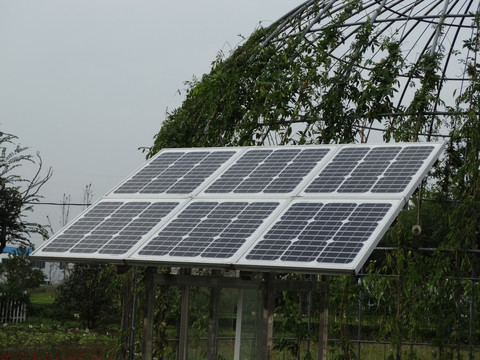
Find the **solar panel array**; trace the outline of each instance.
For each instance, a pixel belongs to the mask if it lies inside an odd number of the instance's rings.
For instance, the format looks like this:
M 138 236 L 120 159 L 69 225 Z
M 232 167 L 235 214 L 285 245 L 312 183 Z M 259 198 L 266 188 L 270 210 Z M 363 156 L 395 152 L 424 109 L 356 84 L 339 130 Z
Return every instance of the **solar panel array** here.
M 165 149 L 54 236 L 31 255 L 38 259 L 64 261 L 88 261 L 193 267 L 233 267 L 238 269 L 341 273 L 358 271 L 412 193 L 440 155 L 443 143 L 408 143 L 388 145 L 325 145 L 285 147 L 261 147 Z

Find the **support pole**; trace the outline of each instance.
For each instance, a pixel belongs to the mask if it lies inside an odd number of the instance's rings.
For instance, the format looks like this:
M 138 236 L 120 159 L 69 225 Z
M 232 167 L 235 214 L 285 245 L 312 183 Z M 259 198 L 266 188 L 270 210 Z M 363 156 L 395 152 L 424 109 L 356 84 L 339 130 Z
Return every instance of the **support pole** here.
M 220 299 L 220 288 L 214 287 L 216 288 L 210 288 L 209 318 L 208 327 L 208 332 L 207 355 L 207 360 L 217 360 L 217 349 L 218 327 L 218 311 Z M 213 270 L 212 273 L 213 276 L 218 276 L 219 274 L 218 270 Z
M 243 289 L 239 289 L 237 301 L 236 327 L 235 333 L 234 356 L 234 360 L 240 360 L 241 339 L 242 337 L 242 326 L 243 304 Z
M 189 307 L 189 300 L 190 286 L 183 286 L 182 293 L 181 315 L 180 322 L 180 334 L 179 343 L 178 360 L 187 360 L 188 356 L 188 329 Z M 187 269 L 186 272 L 190 272 L 190 269 Z
M 152 360 L 153 356 L 153 328 L 154 306 L 154 290 L 155 286 L 154 282 L 155 268 L 151 267 L 147 267 L 145 274 L 145 295 L 146 307 L 144 317 L 143 343 L 142 346 L 142 360 Z
M 358 340 L 357 347 L 357 360 L 361 360 L 361 342 L 362 332 L 363 310 L 363 278 L 361 277 L 360 276 L 358 281 L 360 286 L 359 297 L 358 319 L 358 323 L 357 340 Z
M 322 276 L 321 281 L 322 287 L 320 291 L 319 312 L 319 327 L 318 350 L 318 360 L 327 360 L 328 332 L 328 282 L 325 276 Z
M 261 327 L 258 338 L 259 342 L 257 349 L 257 359 L 262 360 L 272 360 L 273 341 L 273 337 L 274 303 L 275 296 L 274 295 L 274 275 L 270 273 L 264 273 L 264 285 L 262 291 L 262 302 L 261 317 L 262 315 L 261 323 Z
M 129 360 L 133 360 L 134 359 L 135 337 L 135 330 L 137 311 L 137 296 L 138 286 L 137 267 L 135 267 L 134 270 L 134 294 L 133 299 L 131 327 L 130 331 L 129 350 Z

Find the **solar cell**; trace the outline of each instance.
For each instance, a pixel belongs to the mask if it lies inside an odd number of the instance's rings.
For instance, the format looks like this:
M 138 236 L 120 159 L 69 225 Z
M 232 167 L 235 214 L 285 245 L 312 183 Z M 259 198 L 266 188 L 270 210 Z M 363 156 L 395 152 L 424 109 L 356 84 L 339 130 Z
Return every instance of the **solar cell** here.
M 309 193 L 365 193 L 369 192 L 376 193 L 400 193 L 406 190 L 408 185 L 418 176 L 418 171 L 427 165 L 426 162 L 431 156 L 435 146 L 413 146 L 409 144 L 404 144 L 400 146 L 352 147 L 346 147 L 340 150 L 324 169 L 314 179 L 304 192 Z
M 211 185 L 204 191 L 207 193 L 288 193 L 294 190 L 300 183 L 312 170 L 330 151 L 328 147 L 311 149 L 298 147 L 300 148 L 275 149 L 255 149 L 247 151 L 232 165 Z
M 246 255 L 246 260 L 275 260 L 297 262 L 309 262 L 316 261 L 324 263 L 350 262 L 358 255 L 358 251 L 373 232 L 390 208 L 391 204 L 378 203 L 374 204 L 339 203 L 304 203 L 300 202 L 292 205 L 254 247 Z M 344 250 L 338 253 L 339 247 Z
M 374 200 L 357 200 L 353 201 L 329 200 L 311 200 L 297 199 L 284 209 L 268 227 L 251 242 L 249 247 L 236 262 L 237 268 L 250 269 L 282 269 L 286 271 L 293 269 L 309 272 L 333 272 L 337 273 L 356 272 L 361 268 L 375 246 L 403 206 L 402 200 L 388 200 L 381 202 Z
M 279 206 L 278 202 L 235 202 L 199 201 L 189 205 L 167 224 L 144 245 L 142 249 L 138 252 L 140 256 L 173 257 L 180 257 L 191 258 L 195 257 L 210 258 L 230 258 L 263 223 L 267 217 Z
M 146 202 L 102 201 L 92 207 L 76 221 L 55 237 L 43 248 L 43 252 L 65 252 L 87 254 L 98 252 L 104 254 L 116 255 L 126 253 L 145 235 L 151 230 L 179 204 L 175 202 Z
M 382 178 L 381 177 L 372 189 L 372 192 L 376 193 L 397 192 L 401 192 L 409 183 L 416 174 L 419 168 L 424 164 L 424 160 L 433 152 L 433 146 L 411 146 L 403 148 L 396 158 L 385 171 Z
M 115 194 L 132 194 L 136 193 L 145 194 L 187 194 L 192 192 L 219 168 L 223 164 L 231 158 L 235 153 L 235 151 L 186 151 L 164 152 L 147 164 L 139 171 L 114 191 Z
M 332 239 L 325 247 L 316 260 L 319 263 L 349 263 L 353 261 L 363 246 L 370 238 L 392 206 L 390 203 L 378 203 L 359 204 L 349 213 L 345 214 L 346 221 L 342 225 L 338 227 L 336 232 Z

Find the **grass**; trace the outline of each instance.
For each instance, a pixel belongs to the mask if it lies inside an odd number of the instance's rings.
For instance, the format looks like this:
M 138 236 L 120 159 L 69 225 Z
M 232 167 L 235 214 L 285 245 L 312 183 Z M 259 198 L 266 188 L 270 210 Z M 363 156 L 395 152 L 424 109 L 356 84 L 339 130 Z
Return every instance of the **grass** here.
M 21 358 L 20 354 L 32 358 L 36 357 L 39 358 L 76 358 L 101 359 L 108 358 L 108 353 L 113 349 L 116 342 L 116 335 L 103 332 L 103 333 L 73 328 L 69 328 L 58 325 L 48 325 L 8 324 L 2 326 L 0 333 L 0 354 L 5 356 L 10 355 L 12 359 Z
M 49 305 L 53 304 L 55 300 L 55 296 L 50 293 L 46 292 L 44 293 L 34 293 L 30 295 L 30 300 L 32 304 L 37 305 Z

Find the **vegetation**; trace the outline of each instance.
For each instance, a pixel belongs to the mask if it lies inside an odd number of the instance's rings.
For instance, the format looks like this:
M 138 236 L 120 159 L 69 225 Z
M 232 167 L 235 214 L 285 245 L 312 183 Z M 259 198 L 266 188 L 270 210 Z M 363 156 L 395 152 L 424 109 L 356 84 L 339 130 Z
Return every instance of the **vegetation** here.
M 21 247 L 13 254 L 9 254 L 9 257 L 0 264 L 0 278 L 3 278 L 3 282 L 0 283 L 0 293 L 15 293 L 19 294 L 39 286 L 45 281 L 45 274 L 39 269 L 34 268 L 31 261 L 28 256 L 29 252 L 27 248 Z
M 91 331 L 87 329 L 71 328 L 65 328 L 59 325 L 12 325 L 8 324 L 3 326 L 0 336 L 0 359 L 61 359 L 75 359 L 104 360 L 112 358 L 108 354 L 115 341 L 114 337 L 106 332 Z
M 423 358 L 416 346 L 406 350 L 405 342 L 429 342 L 436 346 L 435 359 L 461 358 L 465 347 L 470 351 L 480 344 L 478 323 L 480 294 L 478 280 L 479 259 L 477 254 L 480 229 L 480 123 L 479 34 L 464 43 L 465 52 L 471 55 L 465 60 L 465 78 L 469 79 L 446 115 L 440 117 L 433 112 L 443 100 L 435 96 L 444 84 L 441 62 L 444 55 L 439 51 L 428 51 L 420 54 L 416 64 L 406 64 L 401 51 L 401 43 L 396 34 L 374 35 L 373 24 L 368 21 L 359 29 L 345 58 L 334 62 L 332 51 L 346 39 L 340 30 L 351 14 L 359 10 L 361 1 L 349 1 L 340 13 L 313 38 L 306 39 L 299 23 L 297 36 L 283 38 L 282 46 L 265 40 L 277 31 L 276 26 L 258 30 L 226 59 L 221 54 L 212 65 L 211 72 L 188 83 L 183 105 L 168 115 L 148 152 L 151 157 L 162 148 L 216 146 L 366 142 L 373 124 L 379 124 L 385 141 L 433 141 L 441 128 L 447 136 L 447 150 L 442 158 L 379 245 L 390 250 L 375 252 L 364 271 L 368 276 L 361 279 L 332 277 L 330 281 L 330 336 L 339 339 L 336 359 L 355 359 L 356 348 L 349 339 L 355 337 L 360 305 L 367 325 L 369 340 L 389 342 L 388 359 Z M 276 331 L 286 334 L 277 345 L 278 350 L 287 350 L 296 358 L 312 356 L 300 352 L 302 339 L 315 336 L 314 331 L 307 332 L 304 323 L 306 294 L 286 293 L 278 294 Z M 411 83 L 412 99 L 407 108 L 395 104 L 394 99 L 399 88 L 399 74 L 420 79 L 417 84 Z M 369 51 L 385 54 L 376 64 L 366 56 Z M 421 225 L 423 231 L 417 236 L 412 235 L 412 225 Z M 472 28 L 479 29 L 480 14 L 476 15 Z
M 276 30 L 275 26 L 257 31 L 227 58 L 219 56 L 213 64 L 211 72 L 188 83 L 184 104 L 168 115 L 147 154 L 151 157 L 163 147 L 182 147 L 363 142 L 367 141 L 370 126 L 375 123 L 382 127 L 384 141 L 431 141 L 440 127 L 446 132 L 447 148 L 444 156 L 404 209 L 381 243 L 383 250 L 375 251 L 360 277 L 329 277 L 329 335 L 338 341 L 330 343 L 330 359 L 353 359 L 359 355 L 370 358 L 397 359 L 435 359 L 444 360 L 478 355 L 480 343 L 480 303 L 478 246 L 480 229 L 480 66 L 479 60 L 480 40 L 478 35 L 463 44 L 470 55 L 463 66 L 469 80 L 443 118 L 431 114 L 441 100 L 435 97 L 436 90 L 443 86 L 440 64 L 443 55 L 438 52 L 421 53 L 417 64 L 406 64 L 402 56 L 400 40 L 394 35 L 374 36 L 372 24 L 367 22 L 358 30 L 350 52 L 343 60 L 333 63 L 331 52 L 346 39 L 339 29 L 361 5 L 359 1 L 350 1 L 314 41 L 299 37 L 288 37 L 282 47 L 263 41 Z M 79 321 L 82 327 L 104 327 L 110 314 L 122 319 L 118 332 L 121 345 L 112 345 L 124 358 L 131 329 L 140 338 L 143 303 L 139 302 L 139 313 L 136 320 L 131 314 L 136 305 L 132 294 L 143 295 L 143 274 L 132 269 L 121 275 L 113 275 L 113 269 L 92 265 L 76 267 L 68 279 L 59 289 L 55 305 L 64 322 Z M 318 322 L 318 294 L 305 292 L 284 292 L 276 293 L 275 356 L 296 359 L 315 357 Z M 155 354 L 168 358 L 174 357 L 176 343 L 168 340 L 177 337 L 180 291 L 172 287 L 157 287 L 155 295 Z M 191 326 L 192 352 L 204 357 L 209 293 L 204 289 L 192 289 Z M 399 74 L 405 72 L 420 79 L 407 109 L 396 105 L 393 99 L 398 88 Z M 220 319 L 222 336 L 231 337 L 235 316 L 233 295 L 223 293 L 226 310 Z M 9 177 L 2 189 L 5 207 L 19 202 L 21 188 L 5 186 L 18 178 Z M 22 238 L 13 236 L 35 228 L 17 227 L 18 215 L 13 222 L 4 213 L 2 221 L 16 231 L 2 237 L 8 241 Z M 364 55 L 373 48 L 385 54 L 382 60 L 375 64 Z M 361 351 L 353 341 L 357 336 L 376 345 L 363 345 Z M 421 235 L 412 235 L 412 225 L 422 225 Z M 411 343 L 428 343 L 434 347 L 426 349 Z M 255 308 L 251 308 L 247 319 L 253 323 Z M 231 349 L 221 349 L 221 355 L 228 359 Z M 22 158 L 4 156 L 6 164 Z M 480 14 L 471 28 L 479 29 Z M 291 279 L 303 278 L 302 274 L 288 274 Z M 124 295 L 120 300 L 118 286 L 123 286 Z M 374 349 L 366 356 L 365 348 Z M 14 140 L 5 136 L 3 142 Z M 76 312 L 80 319 L 72 318 Z M 139 351 L 139 341 L 134 344 Z
M 39 234 L 46 237 L 47 233 L 45 227 L 39 224 L 33 223 L 26 220 L 26 213 L 33 210 L 32 204 L 36 202 L 40 199 L 39 191 L 52 175 L 51 169 L 48 170 L 46 175 L 42 176 L 42 161 L 40 155 L 37 153 L 36 157 L 25 153 L 27 148 L 21 147 L 17 142 L 17 138 L 13 135 L 0 132 L 0 253 L 2 253 L 7 244 L 20 245 L 31 248 L 32 246 L 30 239 L 30 234 Z M 31 179 L 26 179 L 14 173 L 16 169 L 29 163 L 34 165 L 37 160 L 36 171 Z
M 119 295 L 121 293 L 114 269 L 115 267 L 97 264 L 76 264 L 70 272 L 68 276 L 57 289 L 58 295 L 55 300 L 55 305 L 63 320 L 71 320 L 75 317 L 79 319 L 82 323 L 83 328 L 93 329 L 113 323 L 117 323 L 120 316 L 120 306 Z

